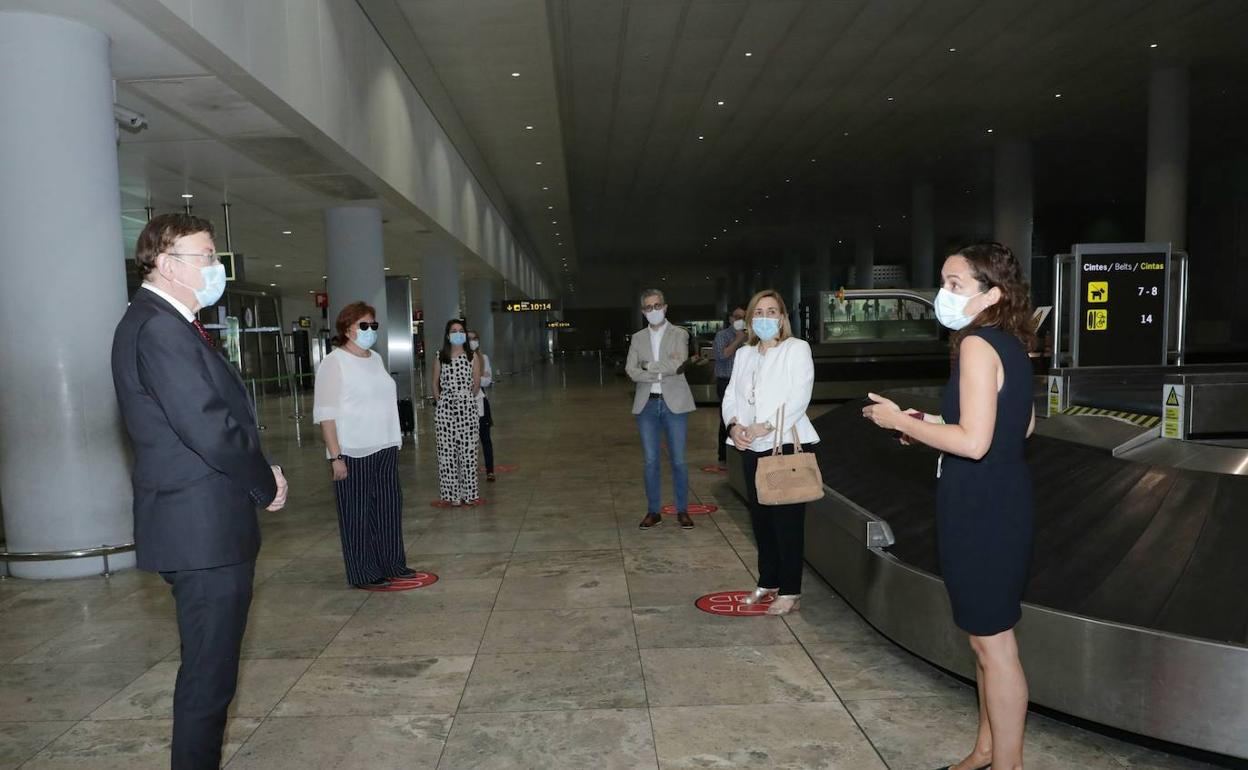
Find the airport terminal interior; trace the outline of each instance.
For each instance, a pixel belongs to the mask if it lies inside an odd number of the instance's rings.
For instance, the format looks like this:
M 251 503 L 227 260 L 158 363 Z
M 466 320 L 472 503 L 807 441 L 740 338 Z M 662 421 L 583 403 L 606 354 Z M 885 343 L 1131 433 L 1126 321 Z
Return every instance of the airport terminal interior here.
M 0 589 L 0 770 L 193 768 L 219 764 L 180 764 L 173 699 L 189 639 L 169 576 L 137 568 L 157 557 L 141 529 L 143 436 L 135 436 L 113 340 L 146 293 L 140 233 L 172 214 L 212 223 L 208 270 L 221 263 L 225 289 L 183 316 L 187 342 L 238 383 L 230 434 L 253 436 L 290 484 L 282 510 L 257 509 L 261 542 L 219 765 L 234 770 L 392 768 L 933 770 L 967 758 L 979 723 L 975 654 L 953 616 L 937 541 L 938 453 L 862 419 L 869 392 L 936 416 L 951 372 L 951 332 L 938 295 L 946 256 L 988 240 L 1012 250 L 1031 297 L 1030 392 L 1037 422 L 1024 452 L 1034 490 L 1034 538 L 1015 633 L 1028 688 L 1024 762 L 1037 770 L 1186 770 L 1248 767 L 1248 222 L 1248 3 L 1238 0 L 10 0 L 0 3 Z M 809 347 L 813 373 L 808 410 L 823 495 L 806 503 L 801 606 L 778 616 L 741 601 L 760 581 L 743 453 L 718 454 L 724 369 L 715 361 L 736 310 L 767 288 L 784 297 L 784 327 Z M 318 371 L 343 348 L 371 356 L 394 383 L 402 534 L 410 575 L 372 582 L 349 579 L 331 446 L 316 415 Z M 464 506 L 445 487 L 434 389 L 451 319 L 462 319 L 489 358 L 493 462 Z M 688 504 L 678 520 L 668 444 L 662 452 L 662 525 L 650 527 L 639 410 L 687 385 L 696 408 L 687 415 Z M 665 386 L 634 385 L 636 357 L 649 325 L 688 337 Z M 373 352 L 336 339 L 340 310 L 366 301 L 379 325 Z M 259 500 L 205 454 L 200 461 L 236 496 Z M 172 425 L 183 404 L 160 402 Z

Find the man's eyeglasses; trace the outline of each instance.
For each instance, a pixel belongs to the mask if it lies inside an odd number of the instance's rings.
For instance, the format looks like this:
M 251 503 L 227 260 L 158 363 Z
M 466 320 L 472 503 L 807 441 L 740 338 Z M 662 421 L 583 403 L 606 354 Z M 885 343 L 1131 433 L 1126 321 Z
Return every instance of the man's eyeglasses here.
M 661 309 L 665 307 L 665 303 L 659 303 L 657 304 L 643 305 L 641 309 L 645 312 L 651 312 L 657 309 Z
M 201 253 L 190 253 L 166 252 L 166 255 L 177 258 L 195 258 L 199 260 L 205 261 L 207 265 L 215 265 L 221 263 L 220 255 L 216 253 L 205 254 Z
M 375 331 L 379 329 L 380 323 L 375 321 L 373 322 L 362 322 L 362 321 L 358 323 L 358 327 L 361 331 L 370 329 Z

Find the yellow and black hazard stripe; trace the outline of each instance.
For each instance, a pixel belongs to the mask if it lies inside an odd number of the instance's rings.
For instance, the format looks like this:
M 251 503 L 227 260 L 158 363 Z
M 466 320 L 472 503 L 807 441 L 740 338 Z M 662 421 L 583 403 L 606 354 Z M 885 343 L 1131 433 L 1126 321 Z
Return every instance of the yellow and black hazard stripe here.
M 1160 421 L 1160 416 L 1138 414 L 1128 412 L 1081 406 L 1071 406 L 1061 410 L 1060 414 L 1078 416 L 1097 416 L 1114 418 L 1132 423 L 1145 428 L 1154 428 Z

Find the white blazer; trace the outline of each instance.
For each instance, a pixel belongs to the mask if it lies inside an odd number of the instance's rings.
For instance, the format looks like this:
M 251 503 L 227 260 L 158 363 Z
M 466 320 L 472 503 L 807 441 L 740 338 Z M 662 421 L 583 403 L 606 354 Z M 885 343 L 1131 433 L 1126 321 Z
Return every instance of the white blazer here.
M 795 427 L 801 444 L 816 443 L 820 438 L 805 414 L 811 398 L 814 379 L 813 359 L 810 346 L 805 340 L 790 337 L 760 356 L 758 347 L 746 345 L 739 348 L 734 357 L 732 376 L 722 402 L 722 417 L 726 425 L 734 422 L 745 425 L 770 422 L 782 431 L 781 443 L 793 444 L 791 430 Z M 757 452 L 771 451 L 776 437 L 773 432 L 753 440 L 750 449 Z M 784 426 L 777 425 L 781 404 L 784 406 Z M 726 442 L 732 444 L 731 437 Z

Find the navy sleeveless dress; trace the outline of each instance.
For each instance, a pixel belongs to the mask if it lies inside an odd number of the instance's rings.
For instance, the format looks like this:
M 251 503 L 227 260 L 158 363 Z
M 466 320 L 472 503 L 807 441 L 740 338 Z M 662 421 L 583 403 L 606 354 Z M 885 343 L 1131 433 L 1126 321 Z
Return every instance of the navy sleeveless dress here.
M 1019 339 L 992 326 L 969 332 L 991 344 L 1002 362 L 1005 382 L 998 394 L 993 439 L 988 453 L 979 461 L 945 454 L 937 487 L 937 532 L 940 568 L 951 602 L 956 625 L 973 636 L 990 636 L 1012 628 L 1019 619 L 1033 543 L 1034 505 L 1031 475 L 1024 458 L 1024 443 L 1033 408 L 1031 363 Z M 960 417 L 960 366 L 955 362 L 941 403 L 944 422 L 956 425 Z

